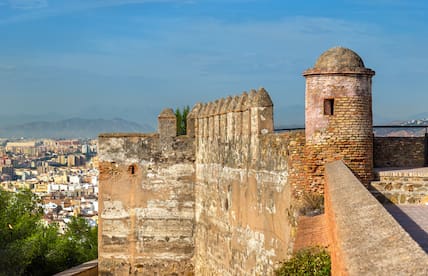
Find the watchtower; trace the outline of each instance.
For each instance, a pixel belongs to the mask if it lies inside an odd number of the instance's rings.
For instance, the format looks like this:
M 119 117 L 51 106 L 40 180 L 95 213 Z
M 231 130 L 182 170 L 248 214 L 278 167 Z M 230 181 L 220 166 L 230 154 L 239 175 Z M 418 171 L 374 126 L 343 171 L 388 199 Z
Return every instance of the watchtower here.
M 310 188 L 314 190 L 322 189 L 324 174 L 324 163 L 332 161 L 342 159 L 360 180 L 366 185 L 373 179 L 373 147 L 372 114 L 372 78 L 376 72 L 365 67 L 362 58 L 352 50 L 341 47 L 336 47 L 328 50 L 321 55 L 316 62 L 314 67 L 305 71 L 302 75 L 306 78 L 305 115 L 306 156 L 307 160 L 306 173 L 308 177 Z

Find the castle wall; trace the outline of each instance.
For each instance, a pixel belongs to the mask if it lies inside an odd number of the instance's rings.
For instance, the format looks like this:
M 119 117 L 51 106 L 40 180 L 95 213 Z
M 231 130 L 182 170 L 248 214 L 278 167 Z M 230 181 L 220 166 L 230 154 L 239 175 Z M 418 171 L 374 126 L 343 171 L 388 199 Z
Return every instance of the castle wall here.
M 169 137 L 168 141 L 159 139 L 159 135 L 121 134 L 101 134 L 99 139 L 100 176 L 99 205 L 100 212 L 99 229 L 99 271 L 101 275 L 164 275 L 174 273 L 181 275 L 188 275 L 194 272 L 192 259 L 194 248 L 194 141 L 186 137 Z
M 204 105 L 198 104 L 188 115 L 188 135 L 175 138 L 175 126 L 172 111 L 166 108 L 159 116 L 159 134 L 103 134 L 99 136 L 100 182 L 99 267 L 100 274 L 166 274 L 171 273 L 205 275 L 255 275 L 271 273 L 276 265 L 287 257 L 291 250 L 295 217 L 292 194 L 297 193 L 305 181 L 304 168 L 304 155 L 305 135 L 304 131 L 273 133 L 273 105 L 267 92 L 263 89 L 239 96 L 223 99 Z
M 304 136 L 304 132 L 273 134 L 273 124 L 272 105 L 270 99 L 260 99 L 264 92 L 260 91 L 233 98 L 224 99 L 198 107 L 199 111 L 195 113 L 196 157 L 196 175 L 195 198 L 196 232 L 195 275 L 269 275 L 277 262 L 283 260 L 289 252 L 292 229 L 291 222 L 293 218 L 290 178 L 299 179 L 297 167 L 291 173 L 290 156 L 294 156 L 297 166 L 303 164 L 297 158 Z
M 426 137 L 374 137 L 374 166 L 382 168 L 383 167 L 423 167 L 426 162 Z
M 332 246 L 333 273 L 357 274 L 362 271 L 369 271 L 376 266 L 373 262 L 395 250 L 399 253 L 391 258 L 394 264 L 399 263 L 414 250 L 414 245 L 361 183 L 366 184 L 373 179 L 373 159 L 377 166 L 422 166 L 425 161 L 425 139 L 414 138 L 372 138 L 371 81 L 374 71 L 365 68 L 360 57 L 348 49 L 333 49 L 321 56 L 314 68 L 306 71 L 306 131 L 273 132 L 273 104 L 265 89 L 204 104 L 196 104 L 187 118 L 187 136 L 176 137 L 176 120 L 173 110 L 165 109 L 159 116 L 159 133 L 150 135 L 136 134 L 103 134 L 99 136 L 100 181 L 99 260 L 100 275 L 270 275 L 278 263 L 288 257 L 292 249 L 296 220 L 296 199 L 305 190 L 322 193 L 326 183 L 326 215 Z M 398 229 L 399 237 L 384 246 L 385 239 Z M 403 255 L 397 251 L 396 240 L 402 241 L 407 253 Z M 381 271 L 400 271 L 389 268 L 392 262 L 381 262 Z M 388 226 L 373 232 L 372 225 Z M 419 260 L 426 261 L 417 251 Z M 376 250 L 383 247 L 389 250 Z

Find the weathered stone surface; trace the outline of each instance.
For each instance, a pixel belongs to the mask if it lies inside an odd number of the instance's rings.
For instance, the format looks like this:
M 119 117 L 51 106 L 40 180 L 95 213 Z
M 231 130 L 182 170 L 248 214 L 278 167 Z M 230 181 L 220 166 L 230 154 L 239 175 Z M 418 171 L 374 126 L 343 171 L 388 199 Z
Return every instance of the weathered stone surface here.
M 197 242 L 195 257 L 195 274 L 200 275 L 264 275 L 272 273 L 276 263 L 287 257 L 290 251 L 291 226 L 288 219 L 292 203 L 290 177 L 296 177 L 300 162 L 292 163 L 290 156 L 292 151 L 293 161 L 297 161 L 296 154 L 304 143 L 304 132 L 273 134 L 273 117 L 271 100 L 263 89 L 258 92 L 253 90 L 250 97 L 244 94 L 240 97 L 230 99 L 227 110 L 221 109 L 225 114 L 219 117 L 219 122 L 198 120 L 205 126 L 201 128 L 215 129 L 207 135 L 197 135 L 196 161 L 195 214 L 196 227 L 195 238 Z M 251 99 L 251 104 L 247 105 L 247 97 Z M 290 168 L 295 169 L 291 176 L 289 172 Z M 219 126 L 219 133 L 224 135 L 215 135 Z
M 428 168 L 398 169 L 385 168 L 383 169 L 377 169 L 376 174 L 379 180 L 371 182 L 371 191 L 376 198 L 378 198 L 381 203 L 388 203 L 392 202 L 396 204 L 424 204 L 424 198 L 428 196 L 428 183 L 427 179 L 428 175 Z
M 191 259 L 194 253 L 194 172 L 194 140 L 185 136 L 179 137 L 170 137 L 168 146 L 163 146 L 163 142 L 155 135 L 100 135 L 99 141 L 100 175 L 100 196 L 99 207 L 101 212 L 99 226 L 99 270 L 101 275 L 126 275 L 130 274 L 143 275 L 170 275 L 174 273 L 183 273 L 179 275 L 192 275 L 194 270 Z
M 173 110 L 171 108 L 167 108 L 162 111 L 158 117 L 158 129 L 159 135 L 161 140 L 170 138 L 176 136 L 177 129 L 176 124 L 176 117 Z
M 321 70 L 346 70 L 358 68 L 365 68 L 363 61 L 360 56 L 353 51 L 347 48 L 341 47 L 335 47 L 328 50 L 321 55 L 316 62 L 314 68 Z
M 325 205 L 329 231 L 332 243 L 331 247 L 332 257 L 332 275 L 428 275 L 428 256 L 398 223 L 369 192 L 357 179 L 341 160 L 326 165 L 326 176 Z
M 192 109 L 187 116 L 186 120 L 187 126 L 186 124 L 187 130 L 186 128 L 187 134 L 186 132 L 187 136 L 191 137 L 195 137 L 196 133 L 197 124 L 196 119 L 202 107 L 202 105 L 201 103 L 197 103 Z
M 255 97 L 255 102 L 258 107 L 272 107 L 273 105 L 272 101 L 269 95 L 265 89 L 264 88 L 260 88 L 257 92 L 256 96 Z

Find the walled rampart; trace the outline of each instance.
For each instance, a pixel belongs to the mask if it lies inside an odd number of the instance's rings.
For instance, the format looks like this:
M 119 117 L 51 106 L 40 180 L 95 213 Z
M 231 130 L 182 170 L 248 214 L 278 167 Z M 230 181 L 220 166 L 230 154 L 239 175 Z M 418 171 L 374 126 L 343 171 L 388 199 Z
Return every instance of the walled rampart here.
M 307 176 L 316 173 L 308 169 L 311 147 L 307 148 L 305 131 L 273 132 L 273 105 L 266 90 L 255 91 L 205 104 L 197 104 L 188 115 L 188 135 L 176 137 L 175 117 L 169 108 L 159 114 L 159 130 L 157 134 L 100 134 L 99 139 L 100 179 L 99 267 L 100 275 L 114 274 L 161 275 L 175 273 L 182 275 L 270 275 L 278 263 L 291 254 L 294 237 L 296 197 L 307 188 Z M 373 197 L 341 162 L 327 165 L 326 208 L 332 248 L 334 270 L 350 274 L 374 267 L 381 273 L 400 270 L 420 273 L 419 266 L 397 267 L 398 258 L 407 258 L 400 246 L 409 251 L 414 249 L 402 229 L 398 230 L 391 217 L 372 202 Z M 424 140 L 420 138 L 385 138 L 375 137 L 375 162 L 401 153 L 409 158 L 420 163 Z M 397 250 L 402 253 L 387 257 L 392 261 L 386 261 L 383 255 L 385 250 Z M 365 247 L 376 260 L 376 264 L 369 262 L 363 253 Z M 380 229 L 366 230 L 374 225 L 382 225 Z M 339 113 L 342 108 L 338 104 L 336 109 Z M 388 240 L 386 245 L 379 244 L 384 240 Z M 390 241 L 401 240 L 394 245 Z
M 374 137 L 374 167 L 423 167 L 426 162 L 426 137 Z
M 267 93 L 263 89 L 246 94 L 198 106 L 199 112 L 196 116 L 196 186 L 195 192 L 196 204 L 196 236 L 197 244 L 195 256 L 195 275 L 270 275 L 275 264 L 286 257 L 289 251 L 291 235 L 292 205 L 290 178 L 299 179 L 298 169 L 294 167 L 292 171 L 290 165 L 290 155 L 298 166 L 302 166 L 302 162 L 298 162 L 302 142 L 304 138 L 303 132 L 273 134 L 273 124 L 272 103 Z
M 125 275 L 129 274 L 142 275 L 164 275 L 175 273 L 186 275 L 194 271 L 192 259 L 194 248 L 194 141 L 184 136 L 176 138 L 174 132 L 165 132 L 160 122 L 160 134 L 145 135 L 135 134 L 100 134 L 99 140 L 100 175 L 99 206 L 100 211 L 99 230 L 99 270 L 101 275 Z M 166 123 L 171 124 L 169 116 Z
M 428 275 L 428 269 L 426 265 L 428 261 L 428 256 L 422 249 L 371 194 L 351 172 L 341 160 L 326 165 L 325 206 L 329 236 L 331 241 L 332 275 Z
M 365 67 L 361 58 L 353 51 L 341 47 L 331 49 L 321 55 L 313 68 L 303 72 L 306 79 L 306 131 L 274 132 L 272 100 L 264 89 L 203 104 L 196 104 L 187 117 L 187 135 L 176 137 L 176 119 L 172 109 L 165 109 L 159 116 L 158 134 L 100 134 L 99 140 L 100 177 L 99 200 L 99 270 L 101 275 L 270 275 L 278 263 L 288 257 L 291 252 L 294 236 L 296 200 L 304 190 L 326 193 L 326 218 L 332 244 L 333 274 L 367 275 L 427 275 L 427 256 L 363 186 L 373 179 L 373 160 L 377 166 L 424 166 L 425 141 L 418 138 L 373 138 L 371 99 L 371 79 L 375 72 Z
M 268 93 L 263 89 L 205 104 L 197 104 L 188 115 L 188 135 L 175 137 L 175 118 L 171 110 L 165 109 L 159 116 L 159 133 L 150 135 L 136 134 L 100 134 L 99 139 L 100 165 L 100 195 L 99 266 L 100 272 L 151 274 L 184 273 L 234 275 L 258 275 L 271 273 L 277 263 L 287 257 L 291 249 L 292 229 L 295 218 L 292 193 L 298 191 L 304 181 L 304 131 L 273 133 L 273 105 Z

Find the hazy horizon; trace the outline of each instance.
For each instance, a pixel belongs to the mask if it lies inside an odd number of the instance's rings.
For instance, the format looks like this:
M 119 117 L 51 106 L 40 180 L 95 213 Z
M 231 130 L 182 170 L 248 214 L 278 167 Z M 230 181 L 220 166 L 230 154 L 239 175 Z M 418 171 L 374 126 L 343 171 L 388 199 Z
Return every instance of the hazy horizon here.
M 405 120 L 428 111 L 425 104 L 428 100 L 427 55 L 425 48 L 428 41 L 428 21 L 425 16 L 428 5 L 425 1 L 381 0 L 367 1 L 363 0 L 329 1 L 328 5 L 315 1 L 289 3 L 285 1 L 221 0 L 190 1 L 186 0 L 93 0 L 58 1 L 44 0 L 0 0 L 0 62 L 1 116 L 42 118 L 51 115 L 59 119 L 74 117 L 89 118 L 121 118 L 143 124 L 155 125 L 157 116 L 164 107 L 181 107 L 241 93 L 254 88 L 265 87 L 270 94 L 275 106 L 275 124 L 280 125 L 294 125 L 303 121 L 305 81 L 301 74 L 306 69 L 312 67 L 319 55 L 330 47 L 341 46 L 351 48 L 362 57 L 367 67 L 376 71 L 373 81 L 373 108 L 375 124 L 396 120 Z

